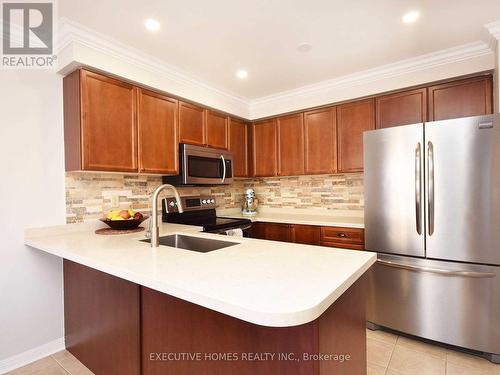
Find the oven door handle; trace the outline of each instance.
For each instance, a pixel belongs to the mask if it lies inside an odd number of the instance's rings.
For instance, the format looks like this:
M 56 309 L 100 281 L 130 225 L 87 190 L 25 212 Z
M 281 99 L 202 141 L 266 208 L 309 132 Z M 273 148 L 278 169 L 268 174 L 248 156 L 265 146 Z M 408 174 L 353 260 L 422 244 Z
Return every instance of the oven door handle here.
M 220 157 L 222 161 L 223 169 L 223 175 L 221 181 L 221 183 L 224 183 L 226 178 L 226 166 L 225 159 L 223 155 L 220 156 Z
M 245 226 L 238 226 L 230 227 L 222 229 L 212 231 L 208 231 L 208 233 L 218 234 L 223 233 L 224 233 L 227 231 L 234 229 L 242 229 L 242 231 L 245 231 L 251 229 L 252 225 L 253 224 L 249 224 Z

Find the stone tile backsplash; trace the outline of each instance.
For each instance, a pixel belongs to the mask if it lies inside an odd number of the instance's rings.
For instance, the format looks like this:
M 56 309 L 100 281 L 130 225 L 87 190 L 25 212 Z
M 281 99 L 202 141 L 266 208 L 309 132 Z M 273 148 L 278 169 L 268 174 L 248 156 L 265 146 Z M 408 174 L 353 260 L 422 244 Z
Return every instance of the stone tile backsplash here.
M 262 179 L 237 179 L 232 185 L 226 186 L 202 187 L 184 187 L 179 189 L 180 196 L 195 195 L 214 195 L 220 208 L 227 209 L 241 207 L 245 187 L 254 187 L 260 207 L 281 208 L 311 208 L 335 210 L 363 210 L 363 173 L 357 173 L 347 174 L 283 177 L 278 177 Z M 149 202 L 151 194 L 156 187 L 161 183 L 161 177 L 142 175 L 106 173 L 66 172 L 66 217 L 68 223 L 80 222 L 99 218 L 113 208 L 113 197 L 118 197 L 119 208 L 131 208 L 144 212 L 150 212 Z

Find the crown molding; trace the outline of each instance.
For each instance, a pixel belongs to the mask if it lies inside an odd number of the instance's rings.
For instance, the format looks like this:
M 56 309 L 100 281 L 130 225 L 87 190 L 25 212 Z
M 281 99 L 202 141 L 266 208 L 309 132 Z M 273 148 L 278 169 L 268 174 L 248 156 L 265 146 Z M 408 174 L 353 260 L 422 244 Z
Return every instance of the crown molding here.
M 434 67 L 474 58 L 493 53 L 486 43 L 482 42 L 476 42 L 432 53 L 427 54 L 374 68 L 317 83 L 255 99 L 251 101 L 250 106 L 254 106 L 275 101 L 293 97 L 298 97 L 328 90 L 350 86 L 357 86 L 388 78 L 433 68 Z
M 494 21 L 496 22 L 492 22 L 485 25 L 484 26 L 491 36 L 497 40 L 500 40 L 500 21 Z
M 332 92 L 344 90 L 357 91 L 353 89 L 382 81 L 410 75 L 413 73 L 447 69 L 446 66 L 469 61 L 489 55 L 493 56 L 496 44 L 479 41 L 423 55 L 351 74 L 254 99 L 243 97 L 190 74 L 155 57 L 68 19 L 60 18 L 58 24 L 58 30 L 56 46 L 57 54 L 71 51 L 65 65 L 60 66 L 60 72 L 65 74 L 76 66 L 92 66 L 98 70 L 100 66 L 93 66 L 91 59 L 87 59 L 83 64 L 78 61 L 79 55 L 75 50 L 85 49 L 97 55 L 120 61 L 120 67 L 127 66 L 146 71 L 152 76 L 159 79 L 150 79 L 150 86 L 246 118 L 253 119 L 283 113 L 284 103 L 297 103 L 306 98 L 307 106 L 328 104 Z M 500 20 L 483 26 L 493 38 L 500 39 Z M 168 83 L 167 88 L 176 88 L 179 92 L 160 87 L 155 87 L 155 83 L 161 79 Z M 124 77 L 134 81 L 133 77 Z M 296 108 L 288 110 L 297 110 L 302 108 Z
M 119 60 L 123 65 L 127 65 L 144 70 L 179 86 L 188 88 L 192 92 L 203 92 L 199 98 L 192 97 L 188 99 L 210 106 L 215 102 L 220 103 L 227 103 L 226 108 L 217 108 L 231 112 L 231 108 L 240 108 L 238 112 L 233 114 L 248 117 L 249 100 L 243 97 L 216 86 L 165 62 L 155 57 L 82 25 L 65 18 L 60 18 L 58 22 L 58 30 L 55 50 L 58 56 L 68 50 L 81 47 L 89 49 L 100 56 L 104 56 Z M 74 70 L 78 64 L 71 63 L 59 66 L 59 73 L 67 74 L 69 69 Z M 152 86 L 182 97 L 182 93 L 175 92 Z M 203 98 L 215 98 L 214 101 L 201 99 Z M 92 63 L 85 65 L 92 67 Z M 241 108 L 244 108 L 243 114 Z M 98 69 L 98 66 L 93 66 Z

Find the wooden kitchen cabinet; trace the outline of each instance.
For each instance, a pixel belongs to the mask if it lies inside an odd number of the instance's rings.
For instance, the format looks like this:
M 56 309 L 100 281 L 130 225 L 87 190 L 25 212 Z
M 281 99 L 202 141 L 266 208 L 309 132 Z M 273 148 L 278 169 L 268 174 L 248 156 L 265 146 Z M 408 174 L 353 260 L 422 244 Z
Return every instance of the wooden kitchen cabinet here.
M 330 107 L 322 109 L 304 112 L 304 120 L 305 166 L 305 173 L 310 174 L 334 173 L 337 169 L 337 136 L 336 107 Z
M 321 245 L 323 246 L 343 248 L 359 250 L 364 250 L 364 229 L 360 228 L 332 227 L 328 227 L 324 226 L 321 229 Z
M 292 238 L 291 229 L 291 225 L 287 224 L 278 223 L 258 222 L 253 222 L 250 234 L 251 238 L 270 240 L 285 242 L 291 242 Z
M 185 102 L 179 101 L 179 142 L 189 144 L 202 146 L 206 144 L 205 118 L 204 109 L 200 107 Z
M 233 172 L 235 177 L 249 177 L 248 162 L 248 133 L 247 124 L 239 120 L 233 118 L 229 118 L 229 149 L 233 154 L 234 167 Z
M 374 99 L 367 99 L 343 104 L 337 107 L 338 154 L 338 172 L 357 172 L 363 170 L 363 132 L 369 130 L 375 129 L 375 106 Z
M 136 91 L 133 85 L 96 73 L 81 69 L 65 77 L 63 81 L 64 99 L 64 119 L 66 170 L 112 171 L 129 172 L 137 172 L 137 133 L 135 117 L 136 113 Z
M 492 113 L 492 75 L 486 75 L 430 86 L 428 90 L 429 101 L 428 105 L 429 109 L 428 121 L 435 121 L 463 117 L 490 114 Z
M 321 227 L 312 225 L 306 225 L 292 224 L 291 227 L 291 242 L 302 244 L 315 245 L 320 245 L 321 239 Z
M 380 96 L 375 99 L 376 103 L 376 128 L 387 128 L 396 126 L 412 124 L 425 122 L 427 111 L 427 88 L 421 88 L 419 89 L 411 90 Z
M 177 130 L 178 104 L 177 100 L 168 97 L 157 93 L 141 89 L 139 89 L 138 100 L 139 168 L 139 172 L 169 174 L 178 174 L 178 143 Z
M 222 149 L 228 149 L 228 117 L 224 114 L 209 110 L 206 110 L 206 146 Z
M 271 119 L 252 124 L 252 167 L 253 175 L 257 177 L 271 177 L 277 175 L 277 160 L 278 156 L 277 151 L 277 128 L 276 119 Z
M 303 113 L 291 115 L 277 118 L 278 150 L 278 175 L 282 176 L 303 175 L 304 173 L 304 128 Z
M 64 332 L 66 349 L 76 357 L 95 374 L 118 375 L 141 375 L 140 314 L 140 287 L 136 284 L 110 275 L 65 259 L 63 263 L 64 281 Z

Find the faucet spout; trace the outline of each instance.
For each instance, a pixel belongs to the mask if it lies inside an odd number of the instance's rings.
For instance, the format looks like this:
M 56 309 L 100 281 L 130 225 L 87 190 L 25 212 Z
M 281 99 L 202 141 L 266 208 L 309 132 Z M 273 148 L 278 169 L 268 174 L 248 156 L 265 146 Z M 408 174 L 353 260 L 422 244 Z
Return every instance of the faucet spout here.
M 183 208 L 179 194 L 177 190 L 173 185 L 167 184 L 161 185 L 153 192 L 151 202 L 151 218 L 150 225 L 150 239 L 151 247 L 159 247 L 159 235 L 158 212 L 158 198 L 160 193 L 165 189 L 170 189 L 173 191 L 179 213 L 183 213 Z

